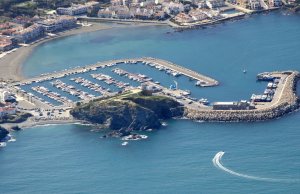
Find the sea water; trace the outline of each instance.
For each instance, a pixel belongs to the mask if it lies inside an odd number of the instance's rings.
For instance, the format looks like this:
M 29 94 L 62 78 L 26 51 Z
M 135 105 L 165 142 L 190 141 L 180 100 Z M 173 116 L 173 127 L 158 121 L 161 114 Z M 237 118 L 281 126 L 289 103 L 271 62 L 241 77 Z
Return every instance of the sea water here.
M 39 126 L 14 133 L 17 141 L 9 143 L 5 148 L 0 149 L 0 179 L 1 193 L 231 193 L 299 193 L 300 187 L 300 131 L 300 113 L 296 112 L 275 120 L 255 123 L 222 123 L 194 122 L 186 120 L 170 120 L 167 127 L 144 133 L 149 136 L 147 140 L 130 142 L 127 146 L 121 146 L 122 141 L 118 139 L 101 139 L 102 132 L 92 132 L 90 126 L 70 125 Z M 120 28 L 72 36 L 40 45 L 24 64 L 24 71 L 27 76 L 33 76 L 38 74 L 112 59 L 147 56 L 162 58 L 211 76 L 221 82 L 220 86 L 211 88 L 197 88 L 192 85 L 188 86 L 183 82 L 178 87 L 189 89 L 198 96 L 206 97 L 211 101 L 227 101 L 249 99 L 252 93 L 262 93 L 267 83 L 256 82 L 256 73 L 278 70 L 300 70 L 300 16 L 276 12 L 265 15 L 261 14 L 242 20 L 220 24 L 202 29 L 190 30 L 182 32 L 176 32 L 170 28 L 161 26 Z M 223 156 L 215 155 L 221 151 L 225 152 Z M 246 177 L 257 177 L 259 179 L 250 179 Z M 284 181 L 267 181 L 271 179 Z M 216 158 L 220 165 L 216 166 Z M 245 68 L 247 73 L 242 73 Z

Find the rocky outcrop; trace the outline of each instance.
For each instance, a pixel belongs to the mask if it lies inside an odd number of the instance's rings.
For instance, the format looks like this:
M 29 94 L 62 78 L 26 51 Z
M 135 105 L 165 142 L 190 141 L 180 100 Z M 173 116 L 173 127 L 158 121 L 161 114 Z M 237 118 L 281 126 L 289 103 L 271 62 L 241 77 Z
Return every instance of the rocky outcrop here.
M 108 99 L 102 100 L 93 101 L 76 107 L 71 111 L 72 116 L 77 119 L 88 121 L 94 123 L 100 124 L 104 128 L 115 130 L 122 130 L 126 129 L 133 130 L 143 130 L 159 128 L 161 126 L 160 119 L 168 119 L 172 117 L 182 116 L 183 110 L 178 102 L 170 98 L 161 96 L 147 96 L 140 94 L 128 95 L 122 95 L 118 97 L 113 97 Z
M 0 142 L 4 140 L 7 136 L 9 133 L 6 129 L 0 126 Z

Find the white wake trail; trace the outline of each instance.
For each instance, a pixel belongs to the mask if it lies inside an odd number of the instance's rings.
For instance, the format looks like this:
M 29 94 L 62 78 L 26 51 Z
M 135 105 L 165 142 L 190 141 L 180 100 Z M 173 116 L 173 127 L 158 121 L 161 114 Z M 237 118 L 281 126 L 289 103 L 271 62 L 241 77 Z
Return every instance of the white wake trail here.
M 298 179 L 282 179 L 268 178 L 253 176 L 240 173 L 234 171 L 223 166 L 221 162 L 221 160 L 225 152 L 221 151 L 217 153 L 212 160 L 214 166 L 230 174 L 241 177 L 245 178 L 259 181 L 274 182 L 288 182 L 286 183 L 300 182 L 300 180 Z

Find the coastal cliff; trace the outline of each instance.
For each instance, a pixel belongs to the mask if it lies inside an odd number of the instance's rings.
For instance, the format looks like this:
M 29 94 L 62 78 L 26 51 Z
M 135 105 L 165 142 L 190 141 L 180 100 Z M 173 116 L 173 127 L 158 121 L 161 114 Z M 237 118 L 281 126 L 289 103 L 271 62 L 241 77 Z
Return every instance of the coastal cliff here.
M 105 99 L 98 100 L 92 101 L 88 103 L 80 105 L 76 107 L 70 112 L 74 118 L 87 121 L 98 124 L 102 127 L 114 130 L 140 130 L 155 129 L 159 128 L 161 124 L 160 120 L 169 118 L 182 116 L 183 113 L 183 109 L 180 104 L 176 101 L 170 98 L 162 96 L 158 96 L 146 95 L 140 92 L 136 93 L 123 94 L 118 96 Z

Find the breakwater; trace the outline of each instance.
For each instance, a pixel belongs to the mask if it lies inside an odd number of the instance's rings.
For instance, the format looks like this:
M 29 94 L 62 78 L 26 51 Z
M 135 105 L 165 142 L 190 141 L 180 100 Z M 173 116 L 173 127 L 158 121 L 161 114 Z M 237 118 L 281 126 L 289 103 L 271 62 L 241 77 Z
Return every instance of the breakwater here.
M 184 117 L 194 120 L 211 121 L 224 121 L 231 122 L 246 121 L 250 122 L 257 121 L 262 121 L 277 118 L 282 116 L 299 108 L 299 99 L 296 92 L 296 85 L 300 78 L 299 72 L 293 71 L 287 72 L 274 72 L 271 74 L 281 77 L 282 81 L 281 86 L 277 90 L 273 100 L 271 103 L 266 103 L 263 105 L 256 106 L 256 109 L 250 110 L 212 110 L 194 109 L 190 107 L 185 107 Z

